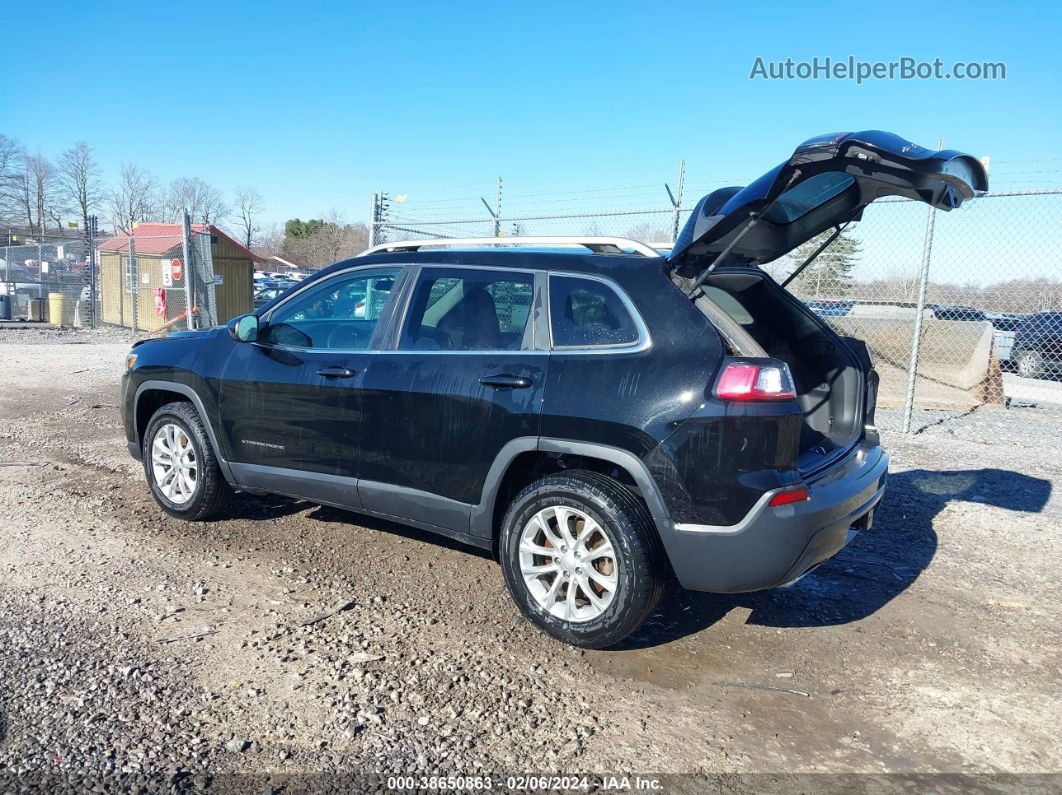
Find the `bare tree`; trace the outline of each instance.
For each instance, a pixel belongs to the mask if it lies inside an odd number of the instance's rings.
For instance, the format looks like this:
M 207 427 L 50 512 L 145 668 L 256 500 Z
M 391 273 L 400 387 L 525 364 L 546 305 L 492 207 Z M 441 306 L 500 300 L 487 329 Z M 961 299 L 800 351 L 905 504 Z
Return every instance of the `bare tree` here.
M 283 230 L 276 224 L 273 224 L 258 231 L 255 238 L 255 244 L 253 247 L 253 252 L 264 258 L 281 255 L 283 249 L 285 236 Z
M 368 243 L 368 230 L 365 224 L 348 224 L 340 213 L 333 208 L 319 229 L 307 237 L 286 239 L 284 245 L 284 256 L 296 262 L 303 263 L 316 267 L 322 267 L 356 255 L 365 249 Z
M 55 169 L 51 162 L 40 153 L 30 154 L 22 150 L 15 155 L 13 172 L 8 181 L 7 196 L 26 223 L 28 230 L 31 234 L 43 233 L 46 222 L 57 204 Z
M 76 208 L 80 215 L 82 230 L 87 230 L 89 225 L 89 217 L 100 201 L 103 189 L 99 174 L 99 168 L 92 155 L 92 148 L 83 141 L 62 153 L 58 160 L 58 177 L 62 196 L 69 207 Z
M 19 214 L 18 189 L 18 161 L 22 151 L 22 147 L 16 140 L 0 133 L 0 218 L 7 220 Z
M 236 211 L 239 217 L 239 231 L 246 247 L 251 248 L 260 229 L 257 220 L 264 207 L 263 199 L 256 189 L 242 187 L 235 190 L 235 198 Z
M 230 210 L 221 191 L 197 177 L 176 179 L 168 186 L 163 203 L 163 220 L 170 223 L 178 223 L 183 216 L 183 212 L 187 209 L 193 221 L 208 224 L 217 224 L 228 216 Z
M 151 213 L 157 200 L 157 184 L 153 176 L 139 166 L 126 164 L 122 166 L 119 184 L 111 192 L 107 199 L 113 226 L 117 230 L 130 233 L 135 222 L 146 220 Z

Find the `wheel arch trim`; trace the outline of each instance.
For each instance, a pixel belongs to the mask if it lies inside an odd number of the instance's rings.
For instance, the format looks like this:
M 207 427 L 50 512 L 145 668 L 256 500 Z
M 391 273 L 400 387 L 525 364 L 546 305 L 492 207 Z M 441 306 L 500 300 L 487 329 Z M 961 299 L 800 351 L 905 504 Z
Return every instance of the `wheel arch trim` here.
M 535 451 L 549 453 L 577 455 L 607 461 L 626 471 L 635 482 L 657 526 L 670 522 L 670 515 L 655 481 L 643 461 L 628 451 L 607 445 L 548 437 L 521 437 L 509 441 L 498 453 L 485 478 L 480 503 L 472 506 L 470 521 L 470 532 L 474 535 L 490 538 L 494 535 L 493 517 L 501 484 L 516 457 L 522 453 Z
M 138 385 L 133 399 L 133 411 L 134 431 L 138 448 L 142 446 L 142 440 L 136 422 L 140 399 L 145 392 L 154 390 L 175 393 L 188 398 L 195 408 L 204 424 L 215 458 L 224 477 L 230 485 L 235 483 L 228 461 L 223 457 L 214 428 L 213 428 L 201 397 L 191 386 L 175 382 L 158 380 L 147 380 Z

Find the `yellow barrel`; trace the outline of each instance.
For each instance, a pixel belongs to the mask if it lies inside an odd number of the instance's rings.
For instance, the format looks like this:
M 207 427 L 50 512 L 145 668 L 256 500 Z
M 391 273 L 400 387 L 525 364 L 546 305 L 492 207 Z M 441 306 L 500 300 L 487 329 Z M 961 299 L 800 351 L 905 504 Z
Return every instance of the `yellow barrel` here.
M 52 292 L 48 294 L 48 322 L 53 325 L 62 325 L 66 307 L 67 298 L 65 294 L 60 292 Z

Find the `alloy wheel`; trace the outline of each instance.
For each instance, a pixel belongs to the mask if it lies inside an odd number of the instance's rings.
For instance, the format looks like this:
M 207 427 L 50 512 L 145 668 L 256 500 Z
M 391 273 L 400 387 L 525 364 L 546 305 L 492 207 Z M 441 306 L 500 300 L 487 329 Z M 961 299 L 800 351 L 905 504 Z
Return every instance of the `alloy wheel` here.
M 198 481 L 198 463 L 193 445 L 188 433 L 175 423 L 167 423 L 160 427 L 154 437 L 151 447 L 151 463 L 155 482 L 164 496 L 174 504 L 182 505 L 188 502 L 194 495 Z
M 569 506 L 551 506 L 537 512 L 523 528 L 519 543 L 519 566 L 524 583 L 540 607 L 556 617 L 571 622 L 586 622 L 602 616 L 614 600 L 618 584 L 618 559 L 608 532 L 585 512 Z

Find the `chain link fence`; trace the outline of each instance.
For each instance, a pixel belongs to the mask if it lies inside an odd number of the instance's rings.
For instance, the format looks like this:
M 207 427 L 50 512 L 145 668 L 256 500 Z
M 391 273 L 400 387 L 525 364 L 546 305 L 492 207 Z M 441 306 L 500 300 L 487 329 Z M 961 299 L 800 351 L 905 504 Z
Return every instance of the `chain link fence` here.
M 51 235 L 28 238 L 9 232 L 0 253 L 0 320 L 22 319 L 43 321 L 49 319 L 49 311 L 55 316 L 57 325 L 88 326 L 93 324 L 91 285 L 92 262 L 90 246 L 84 237 Z
M 875 203 L 787 287 L 843 335 L 866 340 L 881 378 L 877 419 L 883 430 L 902 433 L 946 433 L 988 443 L 1010 438 L 1005 429 L 1033 411 L 1062 421 L 1062 283 L 1059 279 L 1062 244 L 1062 189 L 991 192 L 969 201 L 955 212 L 934 212 L 919 202 L 886 199 Z M 692 208 L 680 205 L 562 213 L 514 212 L 501 216 L 500 192 L 496 208 L 464 215 L 437 207 L 423 212 L 413 206 L 391 207 L 377 194 L 372 198 L 371 241 L 375 243 L 412 239 L 530 236 L 615 236 L 635 239 L 667 252 Z M 764 267 L 780 282 L 789 277 L 826 236 Z
M 0 253 L 0 320 L 37 321 L 59 326 L 90 327 L 105 324 L 130 328 L 136 332 L 151 333 L 216 325 L 218 320 L 211 232 L 185 225 L 142 224 L 129 232 L 95 238 L 36 235 L 28 239 L 11 234 Z
M 103 323 L 128 327 L 135 331 L 153 332 L 214 326 L 218 321 L 210 232 L 177 227 L 175 231 L 169 231 L 174 225 L 142 224 L 127 234 L 119 234 L 99 246 L 100 318 Z

